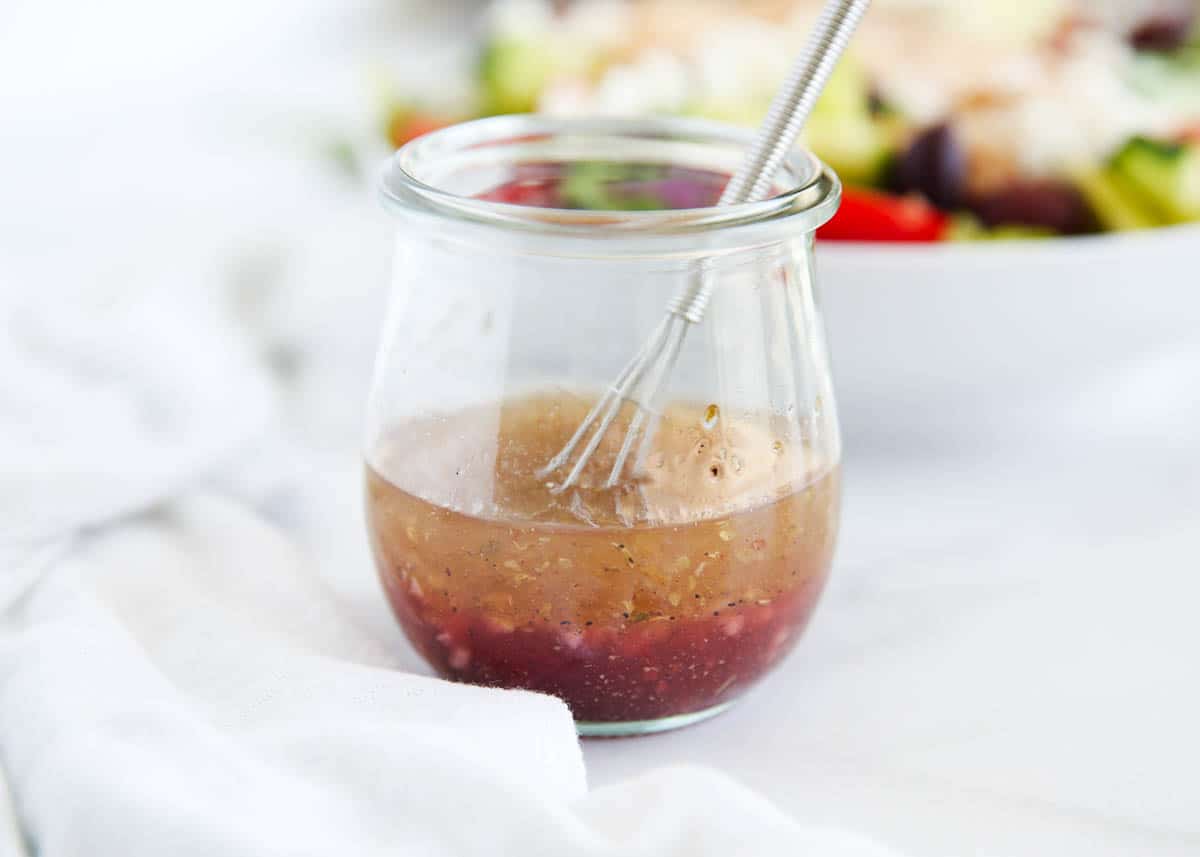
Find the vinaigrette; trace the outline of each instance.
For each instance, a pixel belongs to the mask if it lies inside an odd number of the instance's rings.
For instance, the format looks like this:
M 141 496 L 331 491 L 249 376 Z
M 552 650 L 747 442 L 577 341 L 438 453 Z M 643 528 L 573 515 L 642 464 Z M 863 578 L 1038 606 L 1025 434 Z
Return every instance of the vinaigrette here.
M 614 489 L 602 487 L 626 430 L 627 414 L 611 427 L 575 489 L 555 494 L 555 477 L 537 473 L 582 422 L 592 399 L 556 392 L 414 421 L 396 428 L 369 456 L 367 483 L 368 520 L 376 562 L 391 605 L 408 638 L 441 675 L 468 683 L 543 691 L 562 698 L 583 725 L 657 720 L 719 708 L 755 682 L 790 650 L 809 620 L 828 573 L 836 534 L 839 491 L 837 468 L 772 416 L 748 414 L 730 417 L 711 404 L 671 406 L 661 415 L 645 456 Z

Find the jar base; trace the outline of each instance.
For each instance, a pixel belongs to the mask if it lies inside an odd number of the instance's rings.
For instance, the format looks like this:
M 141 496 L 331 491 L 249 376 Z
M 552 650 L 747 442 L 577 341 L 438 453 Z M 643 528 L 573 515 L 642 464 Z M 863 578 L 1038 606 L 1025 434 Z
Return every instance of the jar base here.
M 647 720 L 604 722 L 586 722 L 576 721 L 577 734 L 582 737 L 599 738 L 631 737 L 675 730 L 696 724 L 717 716 L 732 707 L 737 700 L 733 699 L 700 711 Z

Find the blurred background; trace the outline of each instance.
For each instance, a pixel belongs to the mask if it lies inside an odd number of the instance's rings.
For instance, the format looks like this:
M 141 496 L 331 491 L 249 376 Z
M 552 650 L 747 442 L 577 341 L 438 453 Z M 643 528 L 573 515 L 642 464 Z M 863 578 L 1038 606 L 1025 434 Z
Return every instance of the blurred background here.
M 21 295 L 64 289 L 83 301 L 109 301 L 145 289 L 200 292 L 246 325 L 265 361 L 289 383 L 329 387 L 345 405 L 318 409 L 319 422 L 355 426 L 386 277 L 388 225 L 369 199 L 376 168 L 391 147 L 445 122 L 498 112 L 537 110 L 566 114 L 683 113 L 754 124 L 794 54 L 818 5 L 810 0 L 636 0 L 444 2 L 385 0 L 164 4 L 126 0 L 99 5 L 18 0 L 9 4 L 0 43 L 4 207 L 0 251 L 4 287 Z M 1118 2 L 880 0 L 807 130 L 807 140 L 851 186 L 845 211 L 823 234 L 830 240 L 943 245 L 1162 228 L 1200 218 L 1200 62 L 1194 0 Z M 848 348 L 866 333 L 853 328 L 833 343 Z M 907 260 L 884 269 L 903 274 Z
M 680 113 L 755 124 L 820 5 L 810 0 L 574 0 L 283 2 L 267 0 L 174 5 L 128 0 L 98 5 L 18 0 L 9 4 L 0 43 L 0 180 L 5 196 L 0 261 L 3 288 L 21 300 L 62 291 L 62 300 L 102 305 L 148 291 L 187 294 L 234 319 L 288 394 L 302 390 L 319 400 L 305 426 L 343 437 L 356 431 L 389 262 L 388 223 L 370 199 L 377 165 L 395 145 L 447 122 L 498 112 L 622 115 Z M 1058 242 L 1102 271 L 1113 268 L 1085 243 L 1139 231 L 1169 234 L 1194 246 L 1200 210 L 1200 57 L 1195 0 L 1008 0 L 878 0 L 852 54 L 842 65 L 806 133 L 806 140 L 848 183 L 847 205 L 822 236 L 866 250 L 825 254 L 828 297 L 848 414 L 904 384 L 925 397 L 930 376 L 947 392 L 938 363 L 1007 351 L 1002 342 L 970 350 L 976 311 L 903 298 L 916 330 L 949 312 L 940 328 L 961 331 L 947 350 L 907 360 L 913 371 L 890 378 L 896 354 L 859 348 L 879 331 L 858 326 L 879 293 L 846 298 L 841 283 L 892 277 L 929 281 L 930 262 L 955 249 L 996 241 L 1029 259 Z M 1016 384 L 1070 342 L 1052 314 L 1052 340 L 1036 341 Z M 901 243 L 920 256 L 896 256 L 864 270 L 872 249 Z M 1136 328 L 1155 341 L 1179 338 L 1152 318 Z M 1011 277 L 1062 282 L 1059 265 Z M 1140 252 L 1169 257 L 1178 273 L 1178 252 L 1147 243 Z M 1113 312 L 1099 321 L 1107 354 Z M 911 411 L 915 398 L 901 396 L 891 406 Z M 957 376 L 997 370 L 967 365 Z M 953 269 L 958 286 L 976 274 Z M 1050 312 L 1072 313 L 1076 297 Z

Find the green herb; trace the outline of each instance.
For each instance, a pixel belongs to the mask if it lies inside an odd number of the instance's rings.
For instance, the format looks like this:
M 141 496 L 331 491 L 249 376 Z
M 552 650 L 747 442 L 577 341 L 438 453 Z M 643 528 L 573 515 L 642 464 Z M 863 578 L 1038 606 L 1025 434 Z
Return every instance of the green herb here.
M 625 192 L 617 185 L 632 184 L 655 179 L 660 171 L 657 167 L 642 165 L 632 166 L 599 162 L 580 162 L 570 166 L 561 188 L 563 200 L 569 208 L 600 211 L 629 211 L 660 210 L 666 207 L 662 200 L 649 193 Z

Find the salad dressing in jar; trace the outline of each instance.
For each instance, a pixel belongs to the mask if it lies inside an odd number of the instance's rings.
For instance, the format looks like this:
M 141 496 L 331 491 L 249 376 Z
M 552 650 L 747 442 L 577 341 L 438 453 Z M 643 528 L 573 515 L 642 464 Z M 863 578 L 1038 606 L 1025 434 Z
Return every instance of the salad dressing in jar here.
M 837 527 L 839 444 L 821 325 L 812 286 L 812 232 L 836 207 L 838 182 L 816 159 L 798 153 L 779 175 L 780 195 L 762 204 L 706 208 L 745 143 L 741 132 L 685 121 L 590 122 L 504 117 L 450 128 L 418 140 L 398 153 L 385 176 L 385 194 L 402 219 L 393 307 L 385 328 L 371 399 L 367 445 L 367 512 L 373 551 L 388 600 L 410 641 L 439 674 L 454 680 L 548 692 L 567 702 L 583 734 L 633 734 L 684 725 L 720 712 L 785 656 L 811 617 L 829 570 Z M 606 483 L 634 410 L 629 403 L 605 433 L 577 482 L 563 490 L 563 473 L 545 471 L 635 345 L 661 317 L 671 293 L 702 260 L 718 281 L 706 319 L 692 329 L 659 401 L 643 447 L 610 488 Z M 690 209 L 671 208 L 679 199 L 696 201 Z

